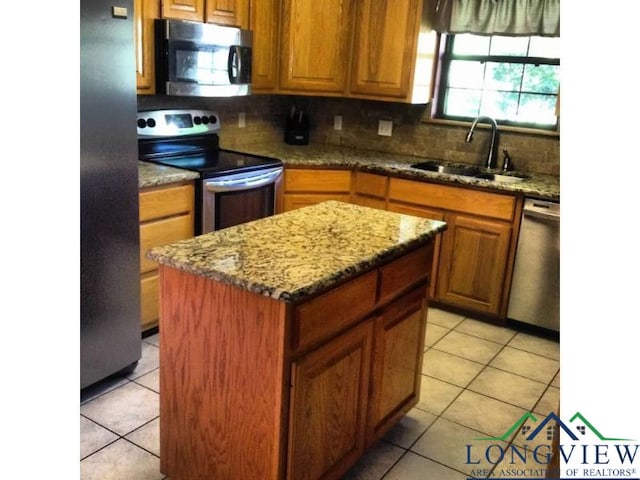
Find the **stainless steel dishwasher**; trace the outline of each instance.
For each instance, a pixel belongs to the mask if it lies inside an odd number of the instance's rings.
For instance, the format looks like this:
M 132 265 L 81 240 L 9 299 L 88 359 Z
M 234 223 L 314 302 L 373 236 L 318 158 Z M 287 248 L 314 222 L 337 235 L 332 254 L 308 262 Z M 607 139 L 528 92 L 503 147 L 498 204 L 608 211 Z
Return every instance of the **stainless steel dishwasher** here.
M 524 205 L 518 242 L 507 317 L 511 319 L 559 332 L 560 324 L 560 203 L 526 198 Z

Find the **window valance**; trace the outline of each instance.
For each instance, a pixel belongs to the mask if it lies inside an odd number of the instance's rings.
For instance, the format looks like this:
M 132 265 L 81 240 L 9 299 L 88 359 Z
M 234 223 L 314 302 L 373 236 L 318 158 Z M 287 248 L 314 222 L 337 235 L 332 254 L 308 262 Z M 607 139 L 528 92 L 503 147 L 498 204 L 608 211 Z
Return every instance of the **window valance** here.
M 468 33 L 487 35 L 528 36 L 534 35 L 556 37 L 560 37 L 560 0 L 432 0 L 431 5 L 433 17 L 433 28 L 438 32 L 451 34 Z

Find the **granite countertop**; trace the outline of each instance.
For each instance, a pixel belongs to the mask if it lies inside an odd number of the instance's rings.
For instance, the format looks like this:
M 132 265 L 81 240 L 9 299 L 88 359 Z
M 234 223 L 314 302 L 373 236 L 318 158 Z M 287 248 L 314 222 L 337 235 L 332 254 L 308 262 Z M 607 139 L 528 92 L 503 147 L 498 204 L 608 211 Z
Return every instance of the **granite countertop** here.
M 446 229 L 446 223 L 328 200 L 319 204 L 272 216 L 152 249 L 147 253 L 147 257 L 161 264 L 177 268 L 197 275 L 231 284 L 279 300 L 297 302 L 332 287 L 336 283 L 371 269 L 409 249 L 428 243 L 437 233 Z
M 138 161 L 139 183 L 139 188 L 144 188 L 185 181 L 193 180 L 199 178 L 199 173 L 185 170 L 141 161 Z
M 418 180 L 423 179 L 442 183 L 478 187 L 497 191 L 521 193 L 525 195 L 542 199 L 560 201 L 560 182 L 559 177 L 525 172 L 508 172 L 509 175 L 525 173 L 529 178 L 520 182 L 512 183 L 493 182 L 472 177 L 439 173 L 412 168 L 411 164 L 432 160 L 454 166 L 459 164 L 421 157 L 372 151 L 329 145 L 310 145 L 294 146 L 279 141 L 243 146 L 241 150 L 247 153 L 280 158 L 286 166 L 355 168 L 361 171 L 384 174 Z M 491 173 L 504 173 L 497 169 L 482 169 Z
M 524 173 L 529 177 L 521 182 L 511 183 L 494 182 L 466 176 L 447 174 L 411 168 L 411 164 L 432 160 L 428 158 L 328 145 L 313 145 L 293 146 L 278 141 L 242 146 L 241 151 L 245 153 L 280 158 L 286 166 L 342 168 L 354 168 L 362 171 L 419 180 L 427 180 L 441 183 L 480 188 L 509 193 L 521 193 L 527 196 L 554 201 L 560 201 L 560 182 L 559 177 L 525 172 L 508 172 L 509 175 Z M 199 178 L 197 173 L 170 167 L 139 161 L 139 188 L 156 186 Z M 490 173 L 504 173 L 497 169 L 483 170 Z M 437 160 L 441 163 L 454 166 L 459 164 Z

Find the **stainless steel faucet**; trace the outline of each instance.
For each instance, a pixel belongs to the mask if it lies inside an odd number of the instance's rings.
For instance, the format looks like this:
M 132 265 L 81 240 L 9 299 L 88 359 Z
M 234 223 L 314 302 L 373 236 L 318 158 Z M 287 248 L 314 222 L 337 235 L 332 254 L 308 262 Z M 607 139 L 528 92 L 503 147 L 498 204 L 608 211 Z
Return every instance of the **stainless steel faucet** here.
M 493 118 L 486 116 L 480 116 L 475 119 L 470 128 L 466 136 L 466 142 L 471 142 L 473 137 L 474 130 L 476 126 L 479 122 L 483 121 L 491 125 L 491 140 L 486 162 L 486 167 L 491 169 L 495 165 L 496 155 L 496 144 L 498 133 L 498 129 L 497 122 Z

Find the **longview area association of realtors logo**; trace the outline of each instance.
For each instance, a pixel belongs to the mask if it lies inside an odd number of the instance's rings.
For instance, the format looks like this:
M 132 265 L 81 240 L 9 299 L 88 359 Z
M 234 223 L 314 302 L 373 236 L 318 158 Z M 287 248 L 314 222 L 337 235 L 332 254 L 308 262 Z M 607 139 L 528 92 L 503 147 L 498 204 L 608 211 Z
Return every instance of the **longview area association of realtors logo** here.
M 472 439 L 474 443 L 466 444 L 466 463 L 472 469 L 469 480 L 491 479 L 530 480 L 571 479 L 607 480 L 614 479 L 640 480 L 639 471 L 635 464 L 640 462 L 639 445 L 634 439 L 605 436 L 578 411 L 565 423 L 553 411 L 540 421 L 533 413 L 528 412 L 519 419 L 500 437 L 481 437 Z M 553 453 L 552 440 L 563 432 L 555 453 L 558 457 L 560 468 L 550 469 Z M 480 467 L 481 464 L 489 467 Z

